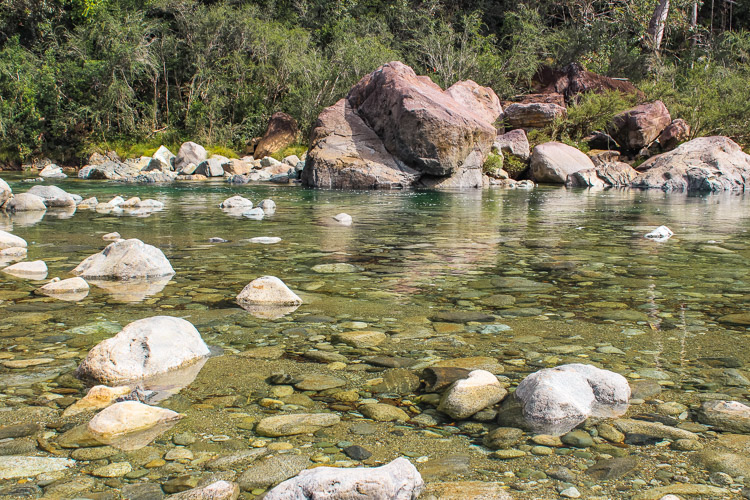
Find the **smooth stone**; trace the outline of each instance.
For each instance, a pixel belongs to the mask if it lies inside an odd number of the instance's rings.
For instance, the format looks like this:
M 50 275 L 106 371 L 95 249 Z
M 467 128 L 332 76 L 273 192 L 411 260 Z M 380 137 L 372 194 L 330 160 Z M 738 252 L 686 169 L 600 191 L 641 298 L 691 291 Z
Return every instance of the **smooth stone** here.
M 692 432 L 670 426 L 665 425 L 659 422 L 652 422 L 630 419 L 617 419 L 612 424 L 620 431 L 626 434 L 638 434 L 661 439 L 687 439 L 698 440 L 698 435 Z
M 115 462 L 117 463 L 112 463 L 105 466 L 99 467 L 91 471 L 91 475 L 96 477 L 109 478 L 121 477 L 124 476 L 132 471 L 132 466 L 127 462 Z
M 0 480 L 30 477 L 36 476 L 40 474 L 64 470 L 75 465 L 75 461 L 65 458 L 40 457 L 32 456 L 0 456 Z
M 518 443 L 523 437 L 524 432 L 520 429 L 509 427 L 499 427 L 490 432 L 483 440 L 483 444 L 489 448 L 494 450 L 501 449 L 506 449 L 511 447 Z
M 285 455 L 275 455 L 265 459 L 255 462 L 251 467 L 241 474 L 238 480 L 240 487 L 243 491 L 251 491 L 255 489 L 266 489 L 294 476 L 308 467 L 311 463 L 307 456 L 301 455 L 283 454 Z
M 695 461 L 710 472 L 722 472 L 728 474 L 733 477 L 740 477 L 738 476 L 750 477 L 750 459 L 747 455 L 722 451 L 703 451 L 693 457 Z
M 735 325 L 746 326 L 750 326 L 750 313 L 734 313 L 719 317 L 718 321 L 722 323 L 726 323 Z
M 139 449 L 146 445 L 182 418 L 182 415 L 167 409 L 151 406 L 135 401 L 122 401 L 109 406 L 96 415 L 87 425 L 88 431 L 99 441 L 127 451 Z
M 46 264 L 40 260 L 29 262 L 20 262 L 9 266 L 2 269 L 3 272 L 17 277 L 38 280 L 46 278 L 48 271 Z
M 274 213 L 276 209 L 276 205 L 274 201 L 270 199 L 263 199 L 258 205 L 258 207 L 262 209 L 265 213 L 270 214 Z
M 244 217 L 253 220 L 261 220 L 265 217 L 265 213 L 263 209 L 259 207 L 257 207 L 245 211 L 240 214 Z
M 0 230 L 0 250 L 19 247 L 22 248 L 27 248 L 27 242 L 23 239 L 17 236 L 2 230 Z
M 206 486 L 190 489 L 173 495 L 168 498 L 171 500 L 236 500 L 240 494 L 240 488 L 238 484 L 230 481 L 221 480 L 212 483 Z
M 340 416 L 330 413 L 316 413 L 314 414 L 304 414 L 282 415 L 264 418 L 258 424 L 256 428 L 256 433 L 262 436 L 274 437 L 313 433 L 323 427 L 328 427 L 340 423 Z
M 50 282 L 42 286 L 38 289 L 39 293 L 53 297 L 58 296 L 62 298 L 70 297 L 76 300 L 80 300 L 88 295 L 89 287 L 88 283 L 82 277 L 75 277 L 68 279 Z
M 131 500 L 161 500 L 164 498 L 164 494 L 160 485 L 155 483 L 136 483 L 134 484 L 126 484 L 122 486 L 122 495 L 124 499 Z
M 302 299 L 289 289 L 279 278 L 272 276 L 263 276 L 252 281 L 247 285 L 244 288 L 237 297 L 237 301 L 240 306 L 244 307 L 252 305 L 281 305 L 285 306 L 298 305 L 302 303 Z
M 69 417 L 88 411 L 92 411 L 104 408 L 114 403 L 117 398 L 130 394 L 132 390 L 130 386 L 120 386 L 112 388 L 102 385 L 98 385 L 91 388 L 86 395 L 80 400 L 66 408 L 62 415 L 64 418 Z
M 20 212 L 45 211 L 47 208 L 43 198 L 29 193 L 21 193 L 14 196 L 7 203 L 4 208 L 11 212 Z
M 347 344 L 357 348 L 365 348 L 377 346 L 386 341 L 388 337 L 385 333 L 376 331 L 356 330 L 334 334 L 332 338 L 333 341 Z
M 7 368 L 14 369 L 20 369 L 43 365 L 51 363 L 55 361 L 53 358 L 36 358 L 32 359 L 27 359 L 6 361 L 2 362 L 2 365 Z
M 328 274 L 349 273 L 353 273 L 358 271 L 357 267 L 351 264 L 345 263 L 337 263 L 333 264 L 321 264 L 313 266 L 312 270 L 317 273 Z
M 431 321 L 436 322 L 458 323 L 481 322 L 490 322 L 495 321 L 495 317 L 489 314 L 475 311 L 441 311 L 433 314 L 430 318 Z
M 220 208 L 248 208 L 248 209 L 253 207 L 253 203 L 248 199 L 238 195 L 226 199 L 220 204 Z
M 283 239 L 279 237 L 255 237 L 248 240 L 250 243 L 265 244 L 272 244 L 279 243 Z
M 527 454 L 525 451 L 514 449 L 501 449 L 493 452 L 489 455 L 490 458 L 494 458 L 502 460 L 510 460 L 520 458 L 527 456 Z
M 351 225 L 353 221 L 352 217 L 348 214 L 344 213 L 340 213 L 333 217 L 335 221 L 342 225 L 347 226 Z
M 424 488 L 424 483 L 419 472 L 407 459 L 400 457 L 385 465 L 373 468 L 350 468 L 318 467 L 303 471 L 299 475 L 280 484 L 264 495 L 264 500 L 325 500 L 362 499 L 403 500 L 416 499 Z
M 489 372 L 496 375 L 504 372 L 504 367 L 496 358 L 483 356 L 474 356 L 476 357 L 455 358 L 443 360 L 436 362 L 431 365 L 432 368 L 457 368 L 471 370 L 481 370 Z
M 20 423 L 22 424 L 17 424 L 0 427 L 0 440 L 11 438 L 15 438 L 24 437 L 35 434 L 41 430 L 41 426 L 36 423 Z
M 425 489 L 418 499 L 422 500 L 511 500 L 514 498 L 503 488 L 502 483 L 475 481 L 456 481 L 454 482 L 435 482 L 427 484 Z
M 346 381 L 339 378 L 327 375 L 316 374 L 306 376 L 300 381 L 294 384 L 295 388 L 302 391 L 320 391 L 340 387 L 346 385 Z
M 501 386 L 494 374 L 484 370 L 475 370 L 470 372 L 468 378 L 458 380 L 451 385 L 441 398 L 438 410 L 456 419 L 464 419 L 501 401 L 508 393 L 506 389 Z
M 353 460 L 362 461 L 367 459 L 371 457 L 372 453 L 364 447 L 357 445 L 352 445 L 346 447 L 342 449 L 343 453 Z
M 184 447 L 176 447 L 167 452 L 164 457 L 164 460 L 170 461 L 193 460 L 194 454 L 188 449 Z
M 248 450 L 242 450 L 228 455 L 220 456 L 205 463 L 205 467 L 209 470 L 220 471 L 234 469 L 248 465 L 267 453 L 268 453 L 268 447 L 261 447 Z
M 586 448 L 590 447 L 594 445 L 593 439 L 589 433 L 583 430 L 575 429 L 559 437 L 561 438 L 562 443 L 579 448 Z
M 91 461 L 104 459 L 117 454 L 121 451 L 111 446 L 100 446 L 96 447 L 80 448 L 73 450 L 70 456 L 74 459 L 80 461 Z
M 382 382 L 372 387 L 372 391 L 376 393 L 397 394 L 412 394 L 416 393 L 420 385 L 420 380 L 418 376 L 412 372 L 405 369 L 396 368 L 387 370 L 381 374 Z
M 373 420 L 384 422 L 398 421 L 405 422 L 409 420 L 410 418 L 406 412 L 399 408 L 388 404 L 380 403 L 369 403 L 360 406 L 358 409 L 364 416 Z
M 628 474 L 639 466 L 639 460 L 635 457 L 630 456 L 628 457 L 616 458 L 601 460 L 586 470 L 586 474 L 597 481 L 606 481 L 618 479 Z
M 560 492 L 560 496 L 567 498 L 580 498 L 581 494 L 577 488 L 573 486 L 572 486 L 565 489 Z
M 723 431 L 741 433 L 750 433 L 750 407 L 737 401 L 713 400 L 715 401 L 704 401 L 698 413 L 698 419 L 701 423 L 709 425 Z
M 668 495 L 672 495 L 711 498 L 727 498 L 731 496 L 730 490 L 714 486 L 699 484 L 688 484 L 676 483 L 668 485 L 652 488 L 642 492 L 638 493 L 631 497 L 632 500 L 659 500 Z

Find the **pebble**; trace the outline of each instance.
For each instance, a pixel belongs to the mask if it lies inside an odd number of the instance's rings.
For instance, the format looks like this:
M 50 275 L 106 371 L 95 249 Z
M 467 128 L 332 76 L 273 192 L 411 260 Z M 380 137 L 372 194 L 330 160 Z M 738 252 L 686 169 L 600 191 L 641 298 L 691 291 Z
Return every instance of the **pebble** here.
M 579 498 L 581 497 L 581 493 L 579 491 L 576 487 L 570 487 L 565 489 L 560 492 L 560 496 L 568 498 Z
M 94 469 L 90 474 L 96 477 L 111 478 L 122 477 L 132 471 L 132 467 L 130 463 L 126 462 L 116 462 Z

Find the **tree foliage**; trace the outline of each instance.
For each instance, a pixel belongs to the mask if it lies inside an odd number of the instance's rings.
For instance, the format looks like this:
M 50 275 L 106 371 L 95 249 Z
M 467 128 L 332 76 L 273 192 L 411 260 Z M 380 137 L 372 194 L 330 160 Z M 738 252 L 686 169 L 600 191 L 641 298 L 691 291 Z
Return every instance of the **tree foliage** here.
M 0 155 L 19 159 L 48 153 L 63 161 L 80 157 L 94 145 L 104 143 L 176 143 L 188 139 L 239 149 L 262 133 L 270 115 L 279 110 L 294 115 L 306 135 L 320 110 L 340 99 L 359 78 L 387 61 L 400 59 L 445 87 L 464 78 L 492 87 L 503 99 L 529 91 L 541 65 L 562 66 L 575 60 L 596 73 L 633 79 L 652 98 L 663 98 L 674 115 L 690 121 L 695 135 L 723 133 L 748 144 L 750 37 L 750 13 L 743 3 L 730 12 L 723 3 L 711 11 L 711 4 L 699 2 L 697 23 L 690 16 L 696 0 L 672 0 L 659 53 L 649 50 L 646 31 L 658 0 L 530 0 L 525 2 L 474 0 L 181 0 L 0 0 Z M 581 100 L 554 134 L 574 140 L 624 103 L 611 96 Z

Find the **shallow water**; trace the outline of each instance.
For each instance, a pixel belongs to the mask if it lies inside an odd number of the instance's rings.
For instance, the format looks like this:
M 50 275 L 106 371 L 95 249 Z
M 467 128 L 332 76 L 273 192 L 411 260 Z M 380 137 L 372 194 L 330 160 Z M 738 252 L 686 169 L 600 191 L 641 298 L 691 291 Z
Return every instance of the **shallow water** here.
M 340 192 L 265 185 L 232 186 L 222 182 L 187 183 L 168 186 L 139 186 L 93 181 L 56 181 L 66 191 L 107 201 L 116 195 L 158 199 L 166 208 L 145 217 L 106 214 L 81 209 L 72 214 L 0 215 L 0 228 L 28 240 L 28 260 L 45 260 L 51 277 L 66 278 L 81 260 L 107 246 L 100 236 L 113 231 L 162 248 L 177 273 L 168 283 L 143 293 L 143 298 L 95 286 L 82 302 L 65 302 L 32 294 L 41 283 L 0 275 L 0 355 L 2 359 L 53 358 L 51 363 L 19 370 L 0 368 L 0 411 L 36 404 L 51 388 L 45 384 L 73 369 L 91 347 L 133 320 L 157 314 L 179 315 L 194 323 L 208 344 L 224 354 L 210 360 L 184 396 L 194 404 L 173 398 L 162 403 L 194 417 L 190 429 L 234 435 L 227 421 L 196 402 L 227 394 L 227 378 L 251 376 L 229 355 L 259 346 L 280 345 L 287 351 L 282 364 L 257 362 L 258 372 L 308 370 L 297 355 L 311 348 L 331 350 L 330 334 L 347 329 L 345 322 L 360 321 L 391 336 L 390 344 L 369 350 L 340 351 L 356 355 L 377 353 L 410 357 L 425 363 L 438 358 L 485 355 L 498 358 L 512 382 L 542 367 L 577 361 L 594 362 L 632 378 L 656 379 L 676 393 L 722 392 L 744 401 L 748 386 L 707 358 L 734 359 L 732 366 L 747 367 L 749 327 L 718 320 L 728 314 L 750 313 L 750 196 L 690 196 L 628 190 L 592 191 L 549 188 L 460 192 Z M 253 317 L 233 303 L 237 294 L 251 280 L 262 275 L 277 275 L 305 301 L 296 311 L 274 320 Z M 217 206 L 235 193 L 257 202 L 272 197 L 278 209 L 260 222 L 228 215 Z M 479 322 L 436 316 L 436 312 L 476 311 L 495 315 L 494 321 Z M 642 236 L 660 225 L 668 225 L 676 235 L 666 242 L 649 241 Z M 30 188 L 18 174 L 3 174 L 16 193 Z M 351 263 L 350 272 L 328 273 L 320 264 Z M 281 236 L 281 243 L 265 245 L 245 241 L 256 236 Z M 354 224 L 345 228 L 331 219 L 341 211 L 352 215 Z M 247 386 L 229 385 L 247 396 Z M 227 239 L 227 243 L 209 243 L 211 237 Z M 486 328 L 493 324 L 509 325 L 498 329 Z

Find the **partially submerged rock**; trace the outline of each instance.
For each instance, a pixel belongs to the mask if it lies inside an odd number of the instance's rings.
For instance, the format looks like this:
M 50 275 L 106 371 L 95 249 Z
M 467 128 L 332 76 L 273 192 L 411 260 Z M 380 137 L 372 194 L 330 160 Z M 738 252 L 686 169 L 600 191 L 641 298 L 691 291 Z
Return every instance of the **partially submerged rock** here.
M 2 230 L 0 230 L 0 250 L 12 248 L 27 248 L 27 242 L 23 239 L 17 236 Z
M 351 468 L 347 469 L 328 467 L 320 467 L 302 471 L 299 475 L 280 484 L 265 494 L 264 500 L 329 500 L 348 499 L 417 500 L 424 487 L 424 483 L 417 469 L 406 458 L 397 458 L 388 464 L 375 468 Z
M 50 208 L 56 208 L 75 207 L 76 203 L 75 198 L 60 188 L 56 186 L 49 185 L 45 186 L 39 185 L 34 185 L 27 193 L 35 195 L 43 199 L 46 206 Z
M 93 411 L 108 407 L 115 402 L 117 398 L 130 394 L 133 389 L 129 386 L 124 386 L 110 387 L 102 385 L 97 385 L 92 387 L 83 398 L 65 409 L 62 415 L 64 417 L 70 417 L 88 411 Z
M 566 182 L 566 186 L 571 187 L 597 187 L 601 188 L 618 187 L 628 187 L 638 175 L 638 172 L 629 165 L 622 162 L 611 162 L 598 165 L 592 169 L 583 169 L 568 175 Z
M 492 373 L 482 370 L 473 370 L 466 378 L 458 380 L 451 385 L 441 398 L 438 410 L 455 419 L 464 419 L 499 402 L 507 395 L 507 391 Z
M 170 410 L 147 405 L 136 401 L 122 401 L 106 408 L 99 413 L 88 423 L 87 428 L 93 437 L 101 443 L 113 446 L 122 450 L 135 450 L 145 446 L 184 417 L 180 414 Z
M 340 213 L 333 217 L 335 221 L 342 225 L 347 226 L 351 225 L 353 221 L 351 216 L 348 214 L 344 213 Z
M 303 414 L 281 415 L 264 418 L 258 424 L 255 430 L 256 433 L 262 436 L 277 437 L 312 433 L 324 427 L 328 427 L 340 423 L 340 417 L 332 413 L 313 413 L 311 414 Z
M 89 291 L 89 285 L 83 278 L 79 277 L 69 278 L 70 279 L 52 281 L 39 288 L 38 292 L 44 295 L 55 297 L 65 300 L 74 301 L 81 300 L 87 296 Z
M 4 203 L 12 197 L 12 191 L 10 187 L 7 182 L 0 178 L 0 207 L 2 207 Z
M 67 176 L 63 171 L 61 167 L 55 164 L 48 164 L 38 175 L 43 178 L 66 178 Z
M 507 398 L 501 409 L 499 417 L 500 423 L 511 426 L 522 426 L 540 434 L 563 435 L 590 417 L 617 417 L 627 410 L 631 390 L 626 379 L 619 374 L 584 364 L 569 364 L 541 370 L 526 377 L 518 386 L 512 398 Z
M 47 209 L 44 199 L 36 195 L 29 193 L 21 193 L 15 195 L 6 203 L 5 208 L 6 210 L 14 212 L 31 211 L 43 211 Z
M 101 252 L 84 259 L 72 272 L 85 278 L 101 278 L 127 280 L 133 278 L 147 278 L 169 276 L 174 275 L 174 270 L 169 262 L 160 250 L 137 239 L 115 241 L 109 245 Z
M 34 280 L 40 280 L 46 278 L 48 270 L 46 264 L 40 260 L 29 262 L 20 262 L 4 268 L 1 270 L 6 273 L 20 278 L 24 278 Z
M 750 155 L 743 152 L 740 146 L 727 137 L 714 136 L 697 138 L 682 144 L 672 151 L 652 157 L 637 168 L 641 173 L 632 183 L 632 187 L 659 189 L 666 191 L 700 191 L 715 192 L 724 191 L 741 192 L 750 190 Z
M 252 201 L 239 195 L 236 195 L 226 199 L 220 204 L 220 208 L 227 209 L 233 209 L 238 208 L 249 209 L 253 207 Z
M 588 156 L 577 149 L 559 142 L 549 142 L 538 145 L 533 149 L 530 166 L 531 177 L 535 182 L 544 183 L 555 183 L 564 184 L 570 175 L 581 170 L 596 168 L 594 164 Z
M 646 238 L 656 241 L 665 241 L 675 234 L 666 226 L 663 225 L 650 232 L 643 236 Z
M 210 351 L 192 324 L 184 319 L 166 316 L 156 316 L 135 321 L 129 324 L 118 334 L 97 344 L 78 367 L 77 376 L 108 384 L 147 378 L 177 369 L 183 366 L 194 363 L 208 356 Z

